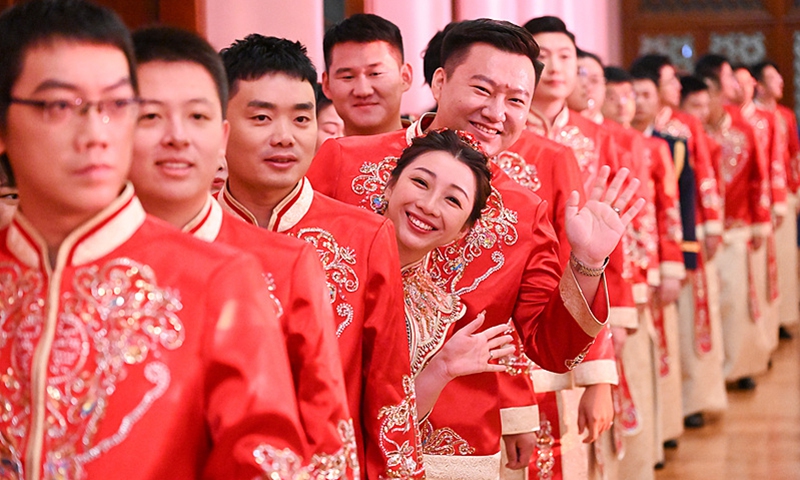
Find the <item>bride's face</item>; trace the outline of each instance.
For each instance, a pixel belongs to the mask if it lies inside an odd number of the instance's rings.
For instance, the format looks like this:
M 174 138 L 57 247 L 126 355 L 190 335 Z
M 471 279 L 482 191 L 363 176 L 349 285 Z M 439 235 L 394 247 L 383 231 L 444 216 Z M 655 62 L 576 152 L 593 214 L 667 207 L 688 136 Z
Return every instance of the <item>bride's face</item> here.
M 385 215 L 394 223 L 401 264 L 406 265 L 422 258 L 433 249 L 452 242 L 469 229 L 466 224 L 474 204 L 476 191 L 476 179 L 469 167 L 445 151 L 430 151 L 420 155 L 409 164 L 402 172 L 395 183 L 387 187 L 385 194 L 388 203 Z

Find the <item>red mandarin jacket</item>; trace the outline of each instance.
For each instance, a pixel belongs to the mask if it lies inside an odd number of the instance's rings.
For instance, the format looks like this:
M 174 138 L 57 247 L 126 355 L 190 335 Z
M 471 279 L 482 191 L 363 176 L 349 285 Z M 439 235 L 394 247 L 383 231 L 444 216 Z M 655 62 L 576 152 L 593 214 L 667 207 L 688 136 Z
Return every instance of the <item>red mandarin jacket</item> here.
M 71 233 L 60 245 L 54 267 L 49 264 L 46 242 L 19 211 L 10 227 L 0 234 L 0 368 L 3 372 L 0 392 L 5 406 L 0 419 L 0 471 L 9 478 L 119 478 L 120 472 L 143 479 L 251 478 L 291 478 L 300 468 L 298 456 L 305 448 L 283 336 L 264 282 L 253 258 L 228 248 L 200 242 L 147 215 L 129 185 L 114 202 Z
M 762 103 L 756 101 L 755 104 L 758 109 L 763 111 L 776 113 L 776 130 L 780 143 L 777 149 L 783 160 L 787 183 L 787 189 L 789 193 L 796 193 L 800 187 L 800 138 L 798 138 L 798 132 L 797 121 L 794 113 L 791 109 L 779 104 L 773 109 Z
M 719 181 L 722 187 L 724 201 L 725 229 L 748 227 L 756 236 L 767 236 L 771 231 L 769 178 L 767 162 L 757 144 L 757 139 L 750 124 L 739 113 L 737 108 L 726 108 L 726 112 L 718 125 L 709 126 L 708 133 L 713 142 L 712 153 L 719 175 Z
M 232 246 L 252 254 L 259 259 L 270 290 L 270 297 L 278 311 L 286 342 L 299 411 L 309 449 L 303 458 L 313 467 L 313 473 L 331 480 L 360 477 L 354 429 L 348 408 L 338 344 L 334 331 L 334 322 L 325 277 L 315 250 L 308 243 L 252 226 L 223 211 L 220 205 L 210 196 L 197 216 L 185 225 L 183 230 L 204 241 Z
M 504 323 L 513 318 L 527 355 L 545 368 L 563 373 L 578 364 L 607 319 L 607 297 L 604 286 L 599 289 L 594 304 L 589 307 L 578 290 L 576 281 L 571 272 L 561 278 L 557 239 L 547 218 L 548 207 L 535 195 L 493 166 L 492 194 L 478 226 L 459 241 L 433 251 L 431 267 L 433 277 L 450 292 L 458 294 L 468 309 L 464 319 L 456 324 L 456 330 L 482 311 L 486 310 L 486 327 Z M 423 429 L 424 452 L 434 455 L 453 455 L 490 456 L 498 452 L 501 429 L 499 412 L 500 402 L 496 394 L 499 376 L 487 373 L 459 378 L 447 384 Z M 372 208 L 382 191 L 397 158 L 414 137 L 423 134 L 422 122 L 428 122 L 431 118 L 427 116 L 405 130 L 367 137 L 346 137 L 325 142 L 315 158 L 308 175 L 320 189 L 350 204 Z
M 228 187 L 220 191 L 217 198 L 224 210 L 251 224 L 296 237 L 313 245 L 325 271 L 334 315 L 350 410 L 354 420 L 362 478 L 422 478 L 424 474 L 421 455 L 417 447 L 416 406 L 411 375 L 407 335 L 404 317 L 402 280 L 393 225 L 389 220 L 331 199 L 315 191 L 305 177 L 290 194 L 276 206 L 267 225 L 259 225 L 257 219 L 232 196 Z
M 785 133 L 777 126 L 779 119 L 777 112 L 770 112 L 757 108 L 756 104 L 751 101 L 740 108 L 741 115 L 753 128 L 754 133 L 758 139 L 758 144 L 762 151 L 762 156 L 766 159 L 772 207 L 772 212 L 777 216 L 781 217 L 787 213 L 786 197 L 787 193 L 787 178 L 785 168 L 784 152 L 787 152 Z

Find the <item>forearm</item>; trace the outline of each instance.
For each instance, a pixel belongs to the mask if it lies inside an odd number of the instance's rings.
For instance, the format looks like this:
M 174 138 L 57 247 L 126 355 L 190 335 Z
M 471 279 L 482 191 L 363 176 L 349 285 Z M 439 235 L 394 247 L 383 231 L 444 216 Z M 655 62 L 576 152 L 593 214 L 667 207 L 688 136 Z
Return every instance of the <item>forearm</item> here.
M 445 373 L 440 362 L 434 357 L 431 361 L 415 378 L 415 391 L 417 403 L 417 417 L 418 421 L 430 413 L 444 388 L 451 379 Z

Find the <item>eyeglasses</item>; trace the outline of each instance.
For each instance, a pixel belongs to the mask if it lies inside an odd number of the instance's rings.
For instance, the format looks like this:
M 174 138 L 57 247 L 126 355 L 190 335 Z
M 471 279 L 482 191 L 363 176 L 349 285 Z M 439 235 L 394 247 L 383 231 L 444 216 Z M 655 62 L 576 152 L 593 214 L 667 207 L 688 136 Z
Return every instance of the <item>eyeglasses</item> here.
M 80 117 L 87 115 L 91 108 L 95 107 L 103 123 L 107 124 L 113 121 L 119 121 L 130 115 L 134 107 L 139 105 L 140 100 L 136 97 L 126 98 L 107 99 L 96 101 L 87 101 L 81 98 L 77 98 L 73 100 L 56 100 L 50 101 L 10 97 L 10 103 L 34 107 L 41 110 L 44 122 L 56 124 L 74 121 Z

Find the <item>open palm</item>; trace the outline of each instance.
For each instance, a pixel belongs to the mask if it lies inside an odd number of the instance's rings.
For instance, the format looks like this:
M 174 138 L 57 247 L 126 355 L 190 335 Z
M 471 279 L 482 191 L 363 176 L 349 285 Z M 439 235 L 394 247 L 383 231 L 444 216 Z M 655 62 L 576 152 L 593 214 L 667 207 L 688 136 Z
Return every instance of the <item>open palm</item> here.
M 623 235 L 627 226 L 645 204 L 644 198 L 637 199 L 633 204 L 629 205 L 639 186 L 639 179 L 633 179 L 623 188 L 629 172 L 626 168 L 620 169 L 609 184 L 610 167 L 603 165 L 598 174 L 588 200 L 583 207 L 579 209 L 579 194 L 576 190 L 571 193 L 566 205 L 566 230 L 567 238 L 573 253 L 581 262 L 590 267 L 599 267 L 616 247 Z

